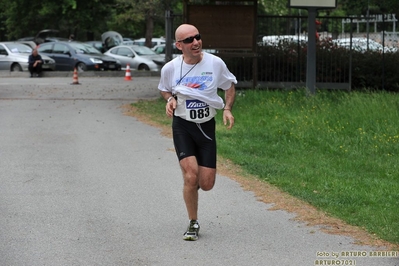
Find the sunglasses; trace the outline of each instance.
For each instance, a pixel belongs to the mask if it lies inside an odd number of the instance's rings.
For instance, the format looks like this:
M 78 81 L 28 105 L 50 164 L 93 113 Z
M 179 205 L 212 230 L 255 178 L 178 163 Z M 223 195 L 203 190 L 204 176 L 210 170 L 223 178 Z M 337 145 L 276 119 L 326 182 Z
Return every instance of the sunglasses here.
M 199 34 L 194 35 L 196 36 L 192 36 L 187 38 L 183 40 L 178 41 L 178 42 L 182 42 L 186 44 L 189 44 L 193 42 L 195 38 L 198 42 L 198 40 L 201 40 L 201 35 Z

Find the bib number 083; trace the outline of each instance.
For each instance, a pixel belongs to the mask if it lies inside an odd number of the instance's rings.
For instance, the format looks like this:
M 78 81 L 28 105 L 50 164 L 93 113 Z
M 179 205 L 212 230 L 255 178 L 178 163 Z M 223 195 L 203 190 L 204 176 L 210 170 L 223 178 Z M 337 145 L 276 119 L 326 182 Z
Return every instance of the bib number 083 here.
M 207 108 L 198 109 L 194 109 L 190 110 L 190 118 L 194 120 L 195 119 L 202 119 L 208 117 L 209 117 L 210 113 L 209 111 L 209 107 L 205 107 Z

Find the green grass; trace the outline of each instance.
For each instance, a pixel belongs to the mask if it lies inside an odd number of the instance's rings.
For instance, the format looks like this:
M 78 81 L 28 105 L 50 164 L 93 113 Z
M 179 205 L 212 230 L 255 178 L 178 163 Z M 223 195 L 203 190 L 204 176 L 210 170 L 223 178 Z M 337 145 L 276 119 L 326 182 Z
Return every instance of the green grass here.
M 363 92 L 322 91 L 311 97 L 306 96 L 305 91 L 287 91 L 248 90 L 237 93 L 236 101 L 233 112 L 236 124 L 232 130 L 226 130 L 222 123 L 222 112 L 217 113 L 217 131 L 218 153 L 241 167 L 245 171 L 278 187 L 292 195 L 308 202 L 320 209 L 353 225 L 359 226 L 387 241 L 399 244 L 399 162 L 399 94 L 380 92 L 373 93 Z M 165 116 L 165 103 L 162 99 L 151 102 L 141 102 L 134 104 L 138 109 L 152 114 L 157 123 L 170 124 L 171 120 Z

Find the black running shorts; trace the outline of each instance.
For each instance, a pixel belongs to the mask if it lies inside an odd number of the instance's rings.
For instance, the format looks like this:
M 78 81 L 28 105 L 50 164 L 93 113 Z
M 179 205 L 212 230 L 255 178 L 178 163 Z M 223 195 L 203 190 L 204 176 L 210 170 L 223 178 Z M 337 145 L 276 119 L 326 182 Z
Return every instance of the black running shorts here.
M 214 118 L 204 123 L 198 123 L 190 122 L 177 116 L 173 116 L 173 122 L 172 124 L 174 144 L 177 156 L 179 161 L 190 156 L 195 156 L 199 166 L 202 166 L 212 168 L 216 168 L 216 150 L 215 127 L 215 120 Z

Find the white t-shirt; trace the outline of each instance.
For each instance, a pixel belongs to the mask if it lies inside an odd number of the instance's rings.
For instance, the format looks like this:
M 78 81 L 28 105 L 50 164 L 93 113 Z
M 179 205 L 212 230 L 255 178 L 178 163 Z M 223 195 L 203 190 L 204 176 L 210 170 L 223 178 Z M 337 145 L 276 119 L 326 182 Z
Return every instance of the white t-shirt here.
M 236 77 L 229 71 L 222 59 L 209 53 L 203 52 L 203 58 L 197 65 L 191 65 L 184 63 L 182 55 L 165 64 L 161 71 L 161 78 L 158 87 L 159 91 L 166 91 L 170 92 L 178 97 L 178 103 L 175 111 L 175 115 L 191 121 L 201 123 L 210 120 L 216 113 L 215 109 L 220 109 L 224 108 L 224 104 L 223 100 L 217 93 L 218 88 L 225 90 L 229 89 L 232 83 L 237 84 Z

